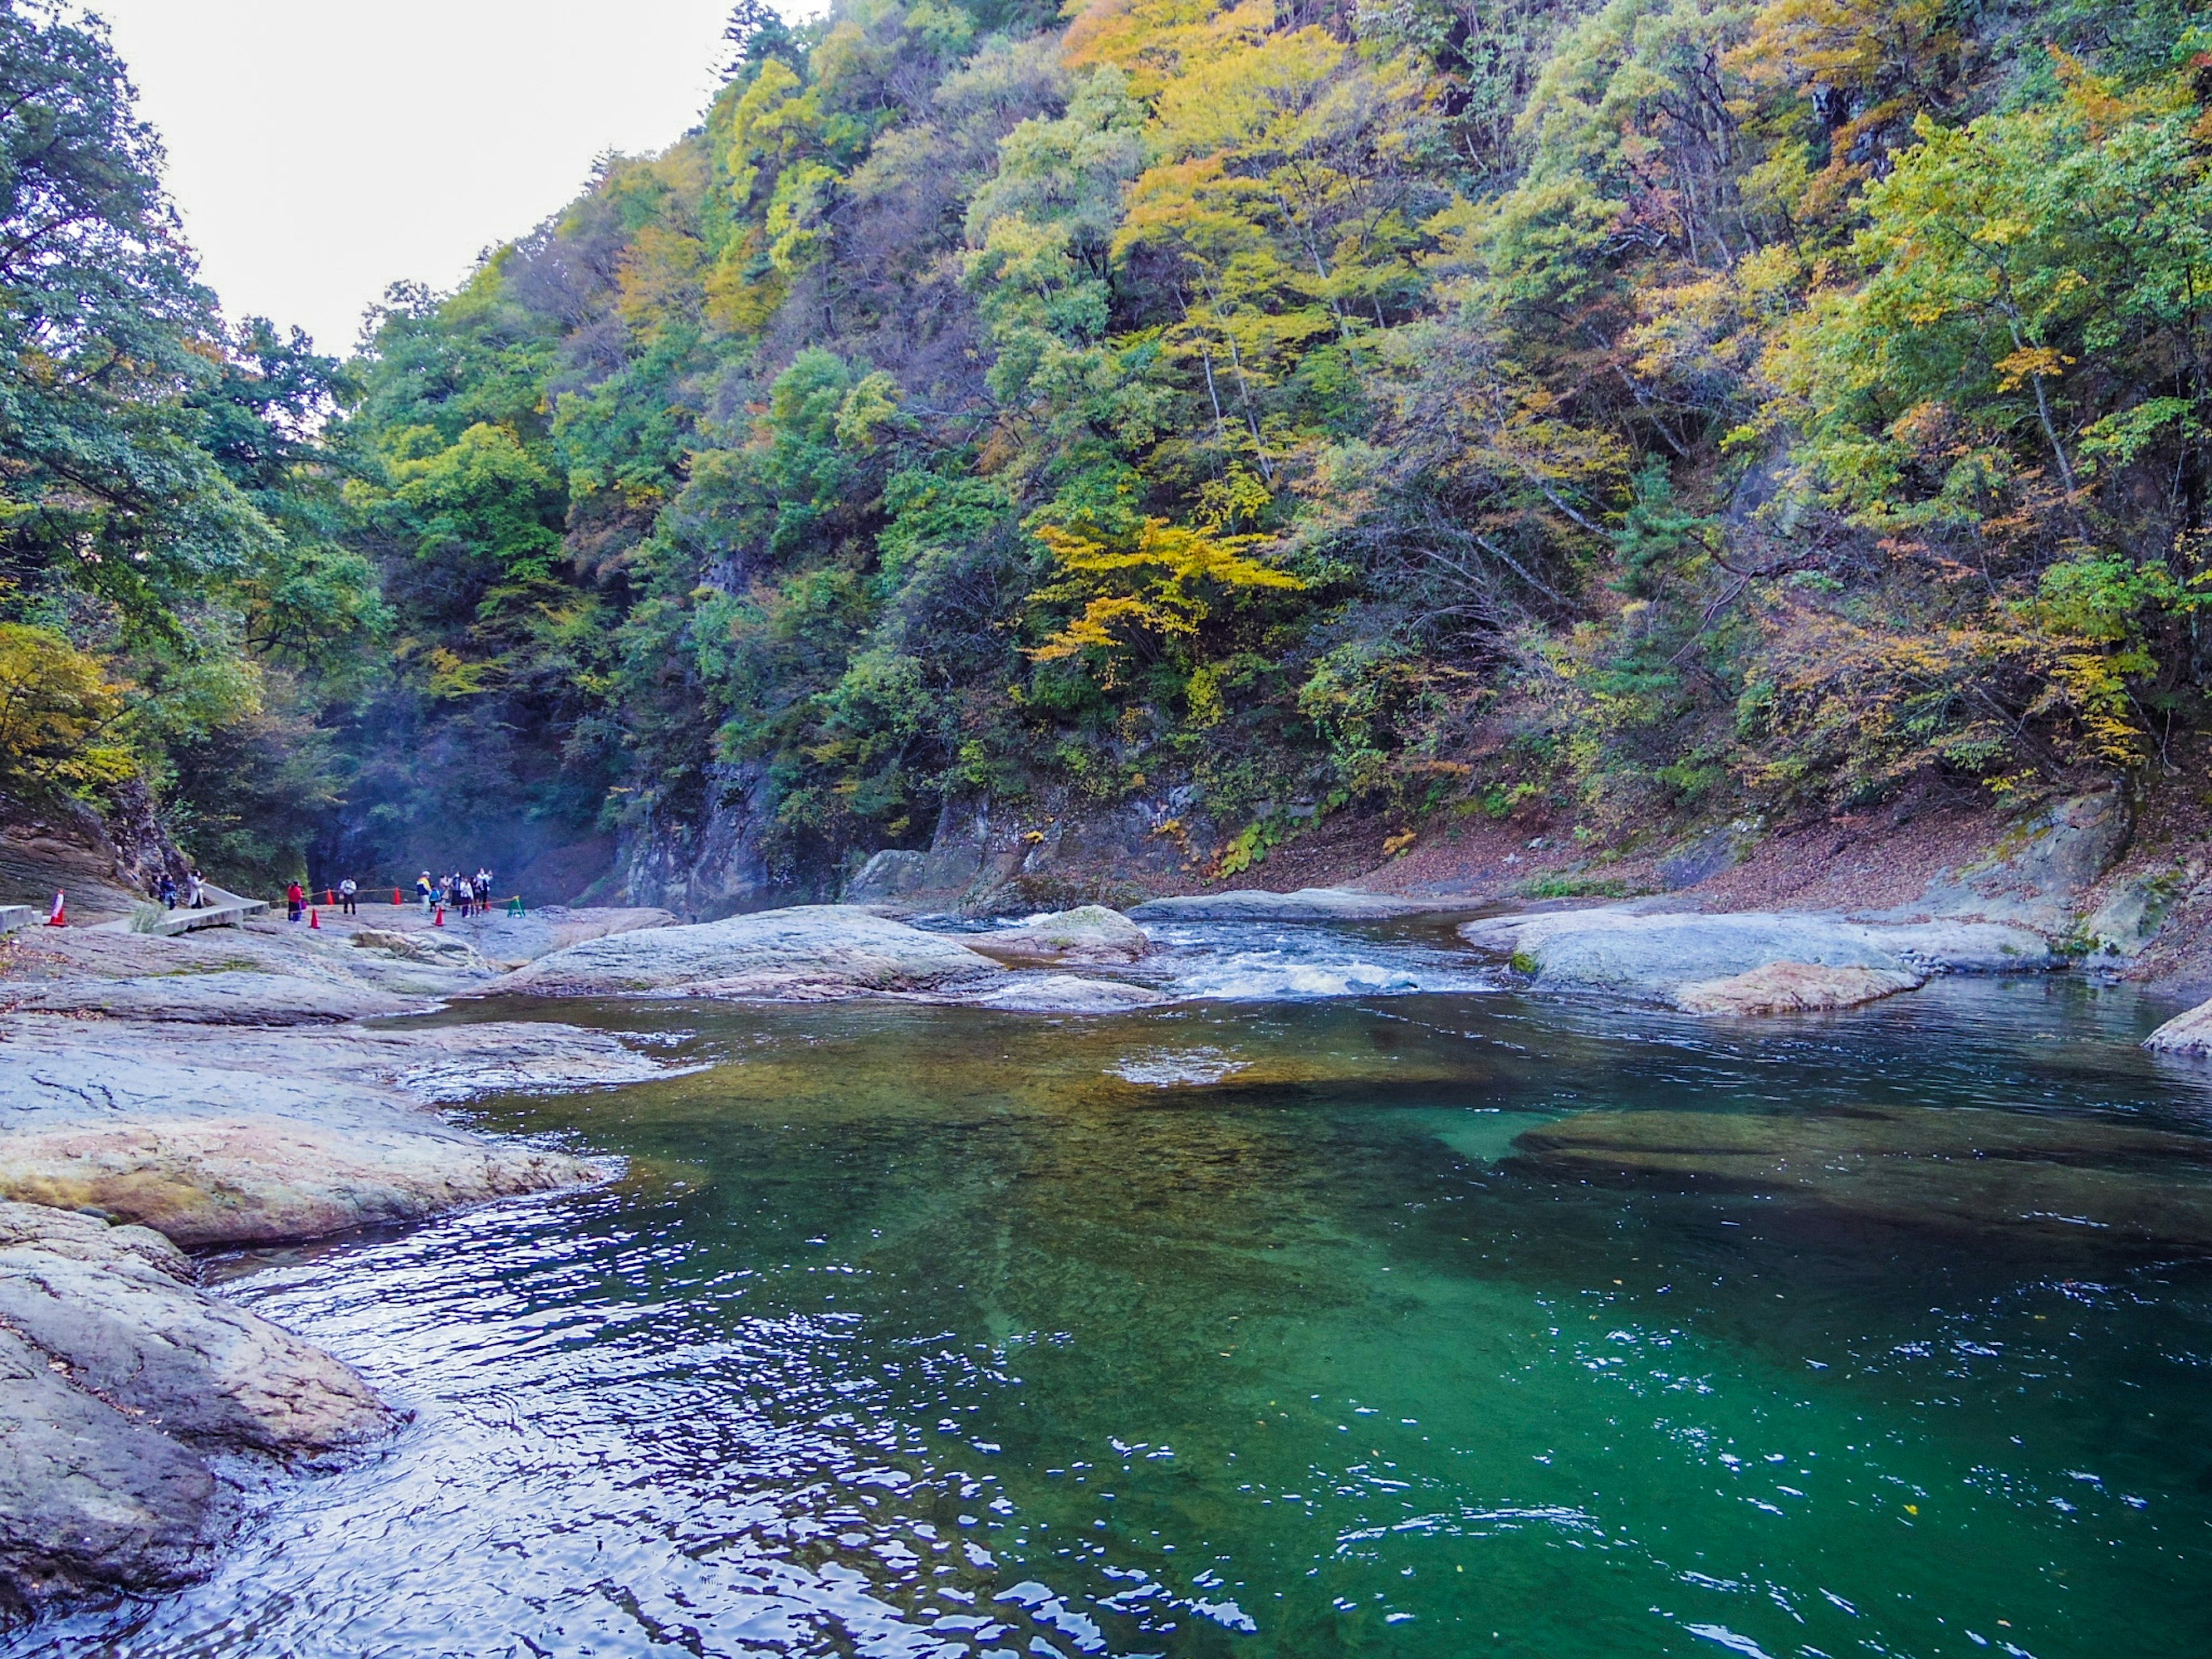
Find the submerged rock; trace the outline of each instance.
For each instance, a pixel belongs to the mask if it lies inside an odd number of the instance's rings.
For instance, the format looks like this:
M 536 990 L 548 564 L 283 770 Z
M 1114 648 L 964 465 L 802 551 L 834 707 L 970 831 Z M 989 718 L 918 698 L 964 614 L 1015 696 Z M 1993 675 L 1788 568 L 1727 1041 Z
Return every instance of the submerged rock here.
M 1387 919 L 1437 908 L 1418 901 L 1346 889 L 1310 888 L 1287 892 L 1248 890 L 1158 898 L 1132 908 L 1129 915 L 1141 921 L 1252 920 L 1328 921 Z
M 2201 1058 L 2212 1058 L 2212 1000 L 2161 1024 L 2145 1041 L 2142 1046 L 2154 1052 Z
M 1775 963 L 1726 978 L 1691 982 L 1679 987 L 1674 994 L 1675 1006 L 1688 1012 L 1718 1015 L 1748 1015 L 1825 1010 L 1851 1006 L 1919 987 L 1926 976 L 1910 971 L 1856 966 L 1830 967 L 1787 961 Z
M 253 1314 L 193 1288 L 187 1261 L 170 1242 L 138 1226 L 109 1227 L 89 1217 L 21 1204 L 0 1203 L 0 1604 L 21 1613 L 78 1594 L 167 1589 L 191 1577 L 237 1511 L 234 1495 L 205 1460 L 208 1454 L 254 1454 L 286 1459 L 360 1447 L 387 1434 L 398 1420 L 350 1366 Z
M 2212 1140 L 2096 1121 L 1960 1108 L 1881 1107 L 1818 1113 L 1586 1112 L 1523 1133 L 1513 1143 L 1516 1167 L 1562 1179 L 1777 1196 L 1890 1224 L 1942 1230 L 1991 1231 L 2087 1248 L 2197 1251 L 2212 1249 Z
M 1540 986 L 1613 990 L 1654 1000 L 1677 1002 L 1689 988 L 1733 979 L 1784 963 L 1810 969 L 1863 970 L 1919 983 L 1934 972 L 2039 971 L 2062 963 L 2048 940 L 2026 928 L 1954 921 L 1883 927 L 1806 913 L 1655 914 L 1619 906 L 1589 909 L 1495 917 L 1466 923 L 1458 930 L 1468 945 L 1510 959 Z
M 964 936 L 964 941 L 977 951 L 1002 962 L 1082 964 L 1134 963 L 1150 950 L 1150 941 L 1140 927 L 1121 913 L 1100 905 L 1088 905 L 1033 918 L 1015 927 Z
M 1001 975 L 1000 966 L 946 935 L 931 933 L 849 905 L 822 905 L 763 912 L 705 924 L 649 929 L 588 941 L 556 952 L 494 984 L 494 990 L 544 996 L 648 995 L 816 1000 L 883 993 L 935 991 Z

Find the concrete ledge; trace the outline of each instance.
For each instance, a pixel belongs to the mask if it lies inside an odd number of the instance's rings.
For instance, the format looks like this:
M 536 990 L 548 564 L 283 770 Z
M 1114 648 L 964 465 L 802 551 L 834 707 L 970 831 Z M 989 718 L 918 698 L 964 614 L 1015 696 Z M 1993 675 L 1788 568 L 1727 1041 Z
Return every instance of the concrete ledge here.
M 34 925 L 45 920 L 34 907 L 15 905 L 0 905 L 0 935 Z
M 168 911 L 145 932 L 154 936 L 170 937 L 209 928 L 239 925 L 246 918 L 269 911 L 270 902 L 248 898 L 204 884 L 204 896 L 211 902 L 198 909 L 179 908 Z M 129 918 L 98 924 L 99 930 L 125 933 L 137 931 Z

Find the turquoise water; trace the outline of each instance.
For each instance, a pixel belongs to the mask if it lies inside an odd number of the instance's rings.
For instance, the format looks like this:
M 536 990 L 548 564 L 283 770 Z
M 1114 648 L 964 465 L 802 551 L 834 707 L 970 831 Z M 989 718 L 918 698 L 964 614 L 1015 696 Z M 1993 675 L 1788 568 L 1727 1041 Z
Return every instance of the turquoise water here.
M 2200 1654 L 2212 1643 L 2212 1280 L 2201 1245 L 2104 1227 L 1867 1208 L 1849 1191 L 1624 1177 L 1589 1186 L 1515 1153 L 1522 1131 L 1589 1110 L 1810 1115 L 1839 1108 L 2016 1113 L 2086 1137 L 2152 1127 L 2207 1141 L 2212 1111 L 2205 1071 L 2154 1064 L 2132 1046 L 2158 1015 L 2125 994 L 2056 981 L 1955 981 L 1847 1016 L 1719 1027 L 1642 1009 L 1470 991 L 1198 1003 L 1117 1020 L 1055 1022 L 926 1007 L 592 1009 L 604 1024 L 680 1032 L 699 1073 L 644 1087 L 483 1105 L 483 1125 L 628 1157 L 614 1188 L 501 1206 L 397 1235 L 231 1262 L 232 1294 L 351 1358 L 415 1419 L 383 1457 L 260 1492 L 236 1552 L 210 1583 L 168 1601 L 54 1626 L 5 1652 L 337 1655 L 720 1654 L 1281 1656 Z M 1424 981 L 1419 939 L 1376 938 L 1359 950 Z M 1303 945 L 1212 938 L 1205 969 Z

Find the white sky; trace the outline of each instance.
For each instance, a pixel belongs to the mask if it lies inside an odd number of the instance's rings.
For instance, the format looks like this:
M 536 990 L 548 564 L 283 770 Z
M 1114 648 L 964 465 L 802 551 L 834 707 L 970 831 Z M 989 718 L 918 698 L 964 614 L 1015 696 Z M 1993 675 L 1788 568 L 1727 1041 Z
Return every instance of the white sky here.
M 323 350 L 343 356 L 354 347 L 362 312 L 396 279 L 420 279 L 444 290 L 465 276 L 478 252 L 527 231 L 576 195 L 599 153 L 658 151 L 696 123 L 714 90 L 730 0 L 88 0 L 86 8 L 106 17 L 141 96 L 140 111 L 163 135 L 169 158 L 167 181 L 210 283 L 233 318 L 255 313 L 307 328 Z

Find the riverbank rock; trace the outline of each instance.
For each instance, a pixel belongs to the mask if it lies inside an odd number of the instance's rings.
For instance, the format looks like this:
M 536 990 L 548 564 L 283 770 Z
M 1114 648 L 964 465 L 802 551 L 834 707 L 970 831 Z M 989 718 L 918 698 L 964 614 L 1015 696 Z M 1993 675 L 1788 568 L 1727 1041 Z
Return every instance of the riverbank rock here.
M 2003 1238 L 2064 1251 L 2136 1253 L 2212 1249 L 2212 1141 L 2092 1119 L 1961 1108 L 1863 1107 L 1821 1113 L 1586 1112 L 1522 1133 L 1513 1144 L 1512 1166 L 1523 1173 L 1596 1184 L 1728 1193 L 1776 1199 L 1893 1226 Z
M 303 1067 L 289 1073 L 203 1043 L 200 1065 L 176 1063 L 139 1026 L 118 1030 L 102 1023 L 27 1020 L 15 1018 L 0 1091 L 0 1197 L 102 1214 L 148 1225 L 185 1246 L 283 1242 L 430 1215 L 482 1201 L 602 1180 L 611 1170 L 562 1152 L 473 1135 L 373 1086 Z
M 999 965 L 946 935 L 930 933 L 850 905 L 823 905 L 762 912 L 704 924 L 651 929 L 587 941 L 553 953 L 489 988 L 498 992 L 554 997 L 637 995 L 815 1000 L 886 993 L 935 991 L 995 977 L 1005 972 Z
M 1163 994 L 1143 986 L 1063 975 L 1023 975 L 1006 985 L 969 999 L 974 1005 L 1009 1012 L 1085 1015 L 1117 1013 L 1158 1006 L 1169 1000 Z
M 1675 1006 L 1688 1012 L 1715 1015 L 1747 1015 L 1821 1011 L 1851 1006 L 1914 988 L 1924 982 L 1925 975 L 1910 971 L 1855 966 L 1832 967 L 1780 961 L 1729 977 L 1683 984 L 1674 993 Z
M 1140 959 L 1151 948 L 1145 932 L 1126 915 L 1101 905 L 1089 905 L 1027 919 L 1018 927 L 961 937 L 971 948 L 998 961 L 1014 963 L 1127 964 Z
M 1705 987 L 1787 963 L 1808 969 L 1855 969 L 1920 982 L 1936 972 L 2039 971 L 2062 964 L 2048 940 L 2027 929 L 1988 923 L 1948 921 L 1876 927 L 1827 915 L 1795 913 L 1654 914 L 1621 906 L 1497 917 L 1462 924 L 1460 936 L 1477 949 L 1507 959 L 1541 987 L 1607 990 L 1676 1005 L 1690 987 Z M 1875 981 L 1856 980 L 1863 990 Z M 1759 986 L 1746 989 L 1757 1000 Z
M 2057 937 L 2075 929 L 2083 895 L 2124 853 L 2134 830 L 2133 814 L 2126 793 L 2117 789 L 2059 800 L 2018 823 L 1978 860 L 1931 878 L 1913 910 L 1939 916 L 1958 916 L 2019 926 Z
M 2212 1000 L 2161 1024 L 2142 1045 L 2153 1052 L 2199 1058 L 2212 1058 Z
M 24 987 L 12 994 L 19 1007 L 37 1012 L 85 1012 L 148 1021 L 220 1024 L 279 1026 L 331 1023 L 422 1010 L 428 1000 L 369 987 L 254 971 L 217 971 L 108 980 L 75 980 Z
M 1132 908 L 1127 915 L 1137 921 L 1238 920 L 1298 921 L 1341 921 L 1389 919 L 1437 908 L 1436 903 L 1340 888 L 1311 888 L 1281 893 L 1259 890 L 1242 890 L 1154 899 Z
M 77 1593 L 165 1589 L 187 1579 L 235 1512 L 234 1496 L 205 1460 L 208 1455 L 255 1454 L 283 1461 L 357 1449 L 386 1436 L 398 1420 L 350 1366 L 263 1319 L 194 1288 L 189 1262 L 167 1239 L 138 1226 L 110 1227 L 90 1216 L 0 1201 L 0 1601 L 20 1613 Z

